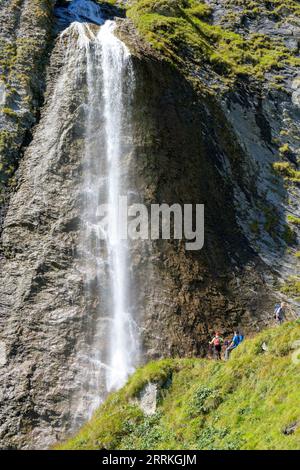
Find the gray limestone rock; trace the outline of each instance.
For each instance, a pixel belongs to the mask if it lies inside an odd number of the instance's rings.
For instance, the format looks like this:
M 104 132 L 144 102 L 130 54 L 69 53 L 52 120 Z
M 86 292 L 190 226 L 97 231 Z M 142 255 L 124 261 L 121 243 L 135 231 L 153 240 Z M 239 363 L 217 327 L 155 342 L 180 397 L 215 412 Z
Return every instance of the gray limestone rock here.
M 299 240 L 299 227 L 293 227 L 297 241 L 290 247 L 284 239 L 288 216 L 300 217 L 299 185 L 286 186 L 284 179 L 274 173 L 272 165 L 281 159 L 279 148 L 287 143 L 292 151 L 288 156 L 294 169 L 298 169 L 299 149 L 299 72 L 291 66 L 283 71 L 283 91 L 272 87 L 272 72 L 261 89 L 250 81 L 238 81 L 233 90 L 217 95 L 197 91 L 192 84 L 142 41 L 128 20 L 120 20 L 118 33 L 132 51 L 136 82 L 132 128 L 133 154 L 127 157 L 135 161 L 135 187 L 145 204 L 167 202 L 204 203 L 206 207 L 205 249 L 198 253 L 186 252 L 183 242 L 161 240 L 137 246 L 133 254 L 132 269 L 137 273 L 136 302 L 144 361 L 169 356 L 204 356 L 207 351 L 207 336 L 216 328 L 228 335 L 239 325 L 247 335 L 273 323 L 273 304 L 277 295 L 278 283 L 298 273 L 297 244 Z M 45 2 L 45 16 L 37 15 L 37 1 L 27 0 L 12 12 L 10 1 L 1 2 L 1 48 L 7 43 L 15 44 L 17 36 L 36 43 L 25 84 L 12 74 L 8 80 L 17 90 L 9 97 L 7 82 L 0 81 L 0 102 L 13 107 L 18 116 L 17 122 L 6 116 L 1 115 L 1 128 L 12 134 L 12 153 L 3 152 L 6 164 L 20 165 L 2 213 L 3 225 L 0 262 L 0 447 L 14 449 L 47 448 L 79 427 L 86 418 L 83 411 L 90 401 L 86 384 L 90 379 L 88 353 L 93 339 L 97 298 L 95 292 L 87 305 L 83 290 L 83 274 L 78 246 L 81 230 L 83 127 L 86 97 L 86 83 L 83 70 L 74 62 L 63 78 L 67 35 L 63 40 L 52 36 L 52 2 Z M 237 21 L 237 28 L 247 36 L 251 30 L 284 37 L 293 46 L 298 26 L 280 29 L 264 18 L 249 18 L 249 28 Z M 144 412 L 149 415 L 155 413 L 158 393 L 157 385 L 149 383 L 140 401 Z M 209 1 L 214 8 L 213 21 L 220 23 L 229 7 L 222 1 Z M 206 73 L 207 86 L 212 85 L 215 75 Z M 106 342 L 104 327 L 99 343 Z M 76 86 L 68 77 L 77 76 Z M 26 131 L 30 131 L 32 139 L 25 139 Z

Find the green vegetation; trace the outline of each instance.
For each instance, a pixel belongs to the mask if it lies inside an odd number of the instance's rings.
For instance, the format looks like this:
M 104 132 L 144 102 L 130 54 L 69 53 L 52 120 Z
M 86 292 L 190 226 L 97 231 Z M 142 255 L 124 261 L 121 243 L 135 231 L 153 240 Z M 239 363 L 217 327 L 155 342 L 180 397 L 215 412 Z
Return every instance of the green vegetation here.
M 0 109 L 0 113 L 4 115 L 8 123 L 0 132 L 0 184 L 4 186 L 13 184 L 12 176 L 15 170 L 18 159 L 19 148 L 22 142 L 26 128 L 30 125 L 31 120 L 43 91 L 43 73 L 48 57 L 46 53 L 52 28 L 52 5 L 50 0 L 30 0 L 30 8 L 22 13 L 22 21 L 28 26 L 23 31 L 22 35 L 17 35 L 13 42 L 8 41 L 4 36 L 0 39 L 0 76 L 2 85 L 5 89 L 5 105 Z M 8 6 L 8 13 L 17 23 L 23 4 L 23 0 L 12 0 Z M 22 112 L 17 112 L 13 109 L 16 102 L 18 103 L 17 109 Z M 27 113 L 26 119 L 23 118 Z
M 297 226 L 300 226 L 300 218 L 297 217 L 293 215 L 288 215 L 287 218 L 289 222 Z
M 300 296 L 300 277 L 298 276 L 290 276 L 290 277 L 287 281 L 281 288 L 281 292 L 291 297 L 296 297 Z
M 15 119 L 18 116 L 17 113 L 10 108 L 9 107 L 5 107 L 1 109 L 1 112 L 5 114 L 5 115 Z
M 267 206 L 262 208 L 262 211 L 264 214 L 265 219 L 264 226 L 265 231 L 273 238 L 274 238 L 278 235 L 280 218 L 278 213 L 275 207 L 271 206 Z
M 287 181 L 295 183 L 300 183 L 300 171 L 295 169 L 290 162 L 275 162 L 273 165 L 273 170 L 277 173 L 284 177 Z
M 285 241 L 287 245 L 292 245 L 296 243 L 296 234 L 292 228 L 288 225 L 285 225 L 283 230 L 282 237 L 284 241 Z
M 14 153 L 18 148 L 16 143 L 18 136 L 18 131 L 11 132 L 7 130 L 1 130 L 0 133 L 0 192 L 1 190 L 1 186 L 4 183 L 9 184 L 11 178 L 15 170 L 15 166 Z
M 226 29 L 216 25 L 212 25 L 207 22 L 211 13 L 211 8 L 202 1 L 198 0 L 134 0 L 126 13 L 132 20 L 139 31 L 152 46 L 160 51 L 166 59 L 177 66 L 189 62 L 195 65 L 200 65 L 205 62 L 209 63 L 218 74 L 229 78 L 239 75 L 254 75 L 258 78 L 263 78 L 265 73 L 271 69 L 278 70 L 286 65 L 300 62 L 285 46 L 280 40 L 274 39 L 262 34 L 251 34 L 247 40 L 233 30 Z M 256 2 L 245 2 L 249 8 Z
M 272 20 L 278 22 L 284 21 L 290 14 L 299 15 L 300 11 L 300 7 L 298 2 L 293 0 L 261 0 L 257 1 L 253 0 L 224 0 L 225 7 L 230 7 L 234 6 L 240 8 L 234 14 L 236 19 L 240 22 L 245 16 L 252 20 L 260 17 L 263 15 L 270 18 Z M 225 14 L 223 20 L 223 24 L 231 20 L 233 14 L 231 10 L 229 13 Z
M 300 320 L 272 329 L 265 330 L 252 339 L 246 340 L 233 354 L 229 362 L 223 362 L 201 359 L 169 359 L 151 363 L 138 370 L 123 389 L 110 395 L 91 420 L 75 437 L 57 447 L 59 449 L 265 449 L 300 449 L 300 416 L 299 397 L 300 377 L 299 370 L 300 364 L 292 360 L 295 355 L 295 341 L 300 340 Z M 165 387 L 161 390 L 157 412 L 151 417 L 144 416 L 137 402 L 140 392 L 149 381 L 155 382 Z M 268 346 L 266 352 L 262 348 L 263 342 Z
M 45 58 L 44 54 L 41 54 L 41 45 L 48 33 L 43 32 L 43 37 L 38 30 L 34 36 L 30 30 L 28 36 L 17 37 L 15 42 L 11 43 L 2 38 L 0 41 L 0 49 L 1 53 L 0 64 L 0 69 L 1 79 L 11 87 L 11 84 L 25 86 L 31 85 L 34 90 L 36 83 L 32 80 L 34 68 L 44 67 Z M 51 6 L 49 0 L 31 0 L 31 14 L 30 18 L 26 18 L 29 26 L 36 28 L 40 25 L 44 27 L 48 25 L 50 32 L 51 24 Z M 10 13 L 12 17 L 17 16 L 17 12 L 22 5 L 22 1 L 18 0 L 13 0 L 10 5 Z
M 264 216 L 264 221 L 262 225 L 256 220 L 251 221 L 249 228 L 253 234 L 259 236 L 262 230 L 262 229 L 270 235 L 274 240 L 280 238 L 285 241 L 286 245 L 294 245 L 296 241 L 296 234 L 294 230 L 290 225 L 286 224 L 282 225 L 280 222 L 280 216 L 278 212 L 274 206 L 264 206 L 260 208 Z M 300 219 L 292 215 L 288 215 L 287 220 L 289 223 L 297 226 L 300 225 Z
M 290 155 L 292 153 L 290 148 L 288 144 L 287 143 L 283 145 L 279 148 L 279 150 L 280 154 L 284 157 Z

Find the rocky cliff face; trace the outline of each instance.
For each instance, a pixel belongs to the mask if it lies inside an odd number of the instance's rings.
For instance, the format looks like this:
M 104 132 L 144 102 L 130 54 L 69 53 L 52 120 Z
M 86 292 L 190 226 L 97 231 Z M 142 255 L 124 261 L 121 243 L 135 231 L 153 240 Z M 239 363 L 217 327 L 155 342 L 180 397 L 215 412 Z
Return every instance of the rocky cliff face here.
M 27 145 L 31 138 L 31 129 L 35 122 L 43 99 L 44 87 L 44 74 L 52 42 L 53 19 L 52 12 L 54 1 L 20 0 L 10 1 L 2 0 L 1 5 L 1 22 L 0 45 L 1 50 L 0 73 L 0 101 L 1 105 L 0 128 L 0 192 L 2 211 L 7 199 L 7 185 L 11 187 L 15 185 L 14 173 L 22 152 L 22 145 Z
M 1 321 L 3 357 L 2 364 L 4 368 L 2 387 L 2 433 L 4 446 L 20 447 L 38 442 L 47 447 L 56 437 L 55 415 L 59 420 L 58 429 L 62 429 L 66 416 L 70 419 L 68 401 L 71 388 L 76 387 L 72 363 L 76 354 L 76 343 L 82 339 L 81 279 L 76 268 L 75 246 L 78 223 L 78 192 L 80 165 L 79 153 L 82 131 L 80 120 L 80 104 L 83 99 L 81 90 L 70 88 L 58 71 L 63 65 L 65 41 L 59 41 L 53 51 L 50 65 L 46 102 L 40 123 L 35 129 L 33 140 L 20 164 L 17 190 L 12 197 L 5 221 L 2 240 L 5 259 L 1 271 L 4 283 L 1 295 Z M 57 89 L 56 79 L 61 81 Z M 53 121 L 56 112 L 59 118 Z
M 224 77 L 222 66 L 207 58 L 195 59 L 195 46 L 187 44 L 171 56 L 149 39 L 130 9 L 127 19 L 118 19 L 118 34 L 131 50 L 136 83 L 132 127 L 135 169 L 135 185 L 144 203 L 205 203 L 205 248 L 199 252 L 186 252 L 183 242 L 156 241 L 136 251 L 133 260 L 133 268 L 138 278 L 136 301 L 144 360 L 165 356 L 188 356 L 205 354 L 208 334 L 216 327 L 228 334 L 236 325 L 251 333 L 272 321 L 274 300 L 285 293 L 296 309 L 299 253 L 297 249 L 300 222 L 298 157 L 299 83 L 297 64 L 283 63 L 280 72 L 272 65 L 261 77 L 251 76 L 243 70 Z M 83 276 L 78 245 L 81 230 L 83 126 L 87 90 L 83 65 L 71 60 L 65 70 L 67 50 L 70 54 L 76 39 L 66 35 L 58 38 L 53 10 L 54 2 L 1 2 L 2 47 L 6 52 L 0 85 L 2 105 L 1 122 L 2 179 L 4 196 L 0 275 L 0 363 L 2 378 L 0 386 L 0 432 L 2 448 L 46 448 L 75 428 L 87 417 L 78 412 L 78 404 L 85 396 L 86 356 L 96 320 L 94 316 L 96 296 L 86 305 L 83 293 Z M 270 12 L 267 6 L 258 13 L 233 6 L 232 2 L 208 1 L 201 28 L 221 27 L 248 40 L 253 32 L 276 38 L 295 58 L 298 54 L 298 24 L 293 10 Z M 163 21 L 176 18 L 178 2 L 169 0 L 157 10 Z M 117 13 L 108 7 L 106 15 Z

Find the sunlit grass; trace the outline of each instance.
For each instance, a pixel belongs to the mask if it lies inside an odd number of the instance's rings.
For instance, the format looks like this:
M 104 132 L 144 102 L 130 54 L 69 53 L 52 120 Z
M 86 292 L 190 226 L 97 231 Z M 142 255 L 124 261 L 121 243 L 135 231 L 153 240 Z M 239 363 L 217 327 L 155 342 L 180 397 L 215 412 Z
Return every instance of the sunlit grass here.
M 105 403 L 95 414 L 92 420 L 73 438 L 57 447 L 60 449 L 235 449 L 298 449 L 300 445 L 300 364 L 292 360 L 295 342 L 300 339 L 300 321 L 287 323 L 280 327 L 265 330 L 252 339 L 247 340 L 234 352 L 229 362 L 218 362 L 202 359 L 168 359 L 150 363 L 137 371 L 122 390 L 111 395 Z M 158 405 L 157 413 L 151 417 L 144 416 L 137 403 L 138 394 L 149 381 L 158 383 L 163 388 Z M 283 432 L 290 427 L 294 428 L 290 434 Z M 262 346 L 264 342 L 267 346 L 267 351 L 263 351 Z

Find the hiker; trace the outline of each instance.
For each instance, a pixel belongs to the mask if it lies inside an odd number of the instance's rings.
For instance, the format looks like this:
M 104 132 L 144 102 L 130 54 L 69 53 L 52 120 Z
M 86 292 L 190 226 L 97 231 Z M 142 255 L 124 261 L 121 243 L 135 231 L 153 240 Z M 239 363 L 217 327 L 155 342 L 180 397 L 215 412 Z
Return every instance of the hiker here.
M 275 312 L 275 318 L 278 324 L 280 325 L 284 322 L 285 316 L 285 304 L 283 301 L 281 304 L 277 304 L 275 305 L 275 309 L 274 314 Z
M 231 352 L 233 349 L 237 348 L 239 344 L 243 341 L 244 337 L 243 335 L 240 335 L 239 331 L 235 331 L 234 334 L 232 341 L 226 349 L 225 354 L 225 360 L 228 360 Z
M 216 332 L 214 337 L 213 338 L 209 343 L 209 345 L 212 345 L 214 349 L 214 353 L 215 357 L 219 360 L 221 360 L 221 355 L 223 339 L 218 332 Z

